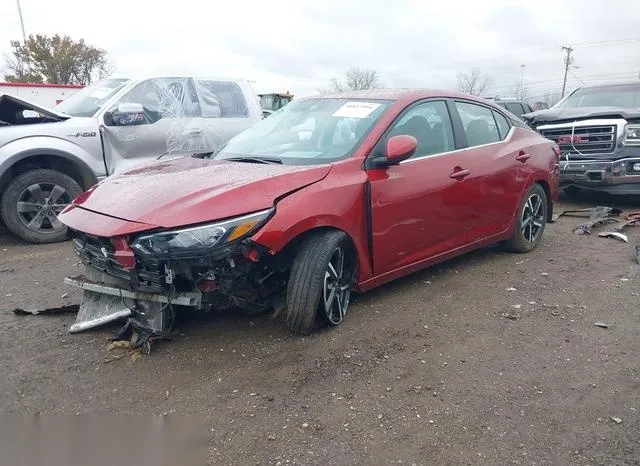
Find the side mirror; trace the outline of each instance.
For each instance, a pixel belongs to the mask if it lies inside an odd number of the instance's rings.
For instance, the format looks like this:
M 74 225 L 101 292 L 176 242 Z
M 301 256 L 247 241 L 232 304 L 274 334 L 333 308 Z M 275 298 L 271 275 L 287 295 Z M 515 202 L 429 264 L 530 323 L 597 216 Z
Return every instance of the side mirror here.
M 146 124 L 145 114 L 145 110 L 142 104 L 132 103 L 120 103 L 117 108 L 104 114 L 104 122 L 106 126 L 128 126 Z
M 417 140 L 413 136 L 407 135 L 398 135 L 388 138 L 386 145 L 386 151 L 385 155 L 389 165 L 394 165 L 399 163 L 402 161 L 407 159 L 413 155 L 417 147 Z

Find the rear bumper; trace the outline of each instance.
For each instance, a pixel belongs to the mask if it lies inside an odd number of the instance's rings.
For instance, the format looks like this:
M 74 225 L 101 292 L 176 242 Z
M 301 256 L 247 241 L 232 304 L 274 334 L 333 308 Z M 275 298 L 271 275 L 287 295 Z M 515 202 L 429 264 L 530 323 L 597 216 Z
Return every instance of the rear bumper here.
M 570 161 L 560 160 L 560 187 L 573 186 L 588 189 L 620 194 L 640 194 L 640 171 L 634 171 L 632 167 L 636 163 L 640 163 L 640 157 L 635 157 L 609 161 L 594 160 L 584 161 Z

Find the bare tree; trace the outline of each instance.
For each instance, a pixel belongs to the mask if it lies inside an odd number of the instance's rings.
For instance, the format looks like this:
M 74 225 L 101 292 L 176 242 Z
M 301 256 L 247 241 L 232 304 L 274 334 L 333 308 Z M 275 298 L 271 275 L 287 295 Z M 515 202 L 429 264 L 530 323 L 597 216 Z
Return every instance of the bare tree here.
M 344 80 L 333 78 L 330 82 L 330 90 L 336 92 L 343 92 L 353 90 L 364 90 L 384 87 L 380 81 L 376 70 L 371 70 L 361 69 L 358 67 L 352 67 L 346 71 Z
M 61 36 L 57 34 L 51 37 L 37 34 L 29 37 L 26 43 L 15 48 L 13 56 L 6 60 L 6 65 L 9 71 L 3 78 L 8 82 L 43 82 L 59 84 L 78 84 L 85 85 L 91 83 L 93 79 L 103 77 L 109 73 L 110 67 L 106 57 L 106 51 L 86 44 L 83 39 L 76 41 L 67 36 Z
M 472 68 L 469 73 L 459 72 L 457 75 L 457 88 L 459 92 L 477 96 L 482 95 L 490 85 L 492 82 L 492 78 L 488 75 L 484 73 L 483 74 L 479 68 Z

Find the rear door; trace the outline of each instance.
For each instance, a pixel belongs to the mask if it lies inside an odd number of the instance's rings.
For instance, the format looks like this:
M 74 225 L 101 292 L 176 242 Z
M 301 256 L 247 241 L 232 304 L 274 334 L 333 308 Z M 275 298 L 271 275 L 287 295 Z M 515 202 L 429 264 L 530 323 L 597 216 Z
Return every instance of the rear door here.
M 243 89 L 237 82 L 206 79 L 195 79 L 194 83 L 200 105 L 200 114 L 203 133 L 201 142 L 204 147 L 214 150 L 232 137 L 261 120 L 261 109 L 257 109 L 247 100 L 251 97 L 247 89 Z
M 454 106 L 460 118 L 454 118 L 464 136 L 467 148 L 463 152 L 468 156 L 467 161 L 469 172 L 469 184 L 473 189 L 474 195 L 470 200 L 473 206 L 473 213 L 470 220 L 469 242 L 475 242 L 502 233 L 509 228 L 523 191 L 530 177 L 530 166 L 526 163 L 530 155 L 526 149 L 526 140 L 515 136 L 516 130 L 502 113 L 480 103 L 461 100 L 456 100 Z
M 367 172 L 370 183 L 374 270 L 375 275 L 381 275 L 460 247 L 466 243 L 471 210 L 468 198 L 466 172 L 468 154 L 464 151 L 458 152 L 447 103 L 443 100 L 430 100 L 416 103 L 403 112 L 390 128 L 374 150 L 374 154 L 383 151 L 387 139 L 393 135 L 406 134 L 416 138 L 418 145 L 415 155 L 399 164 L 383 169 L 371 169 Z

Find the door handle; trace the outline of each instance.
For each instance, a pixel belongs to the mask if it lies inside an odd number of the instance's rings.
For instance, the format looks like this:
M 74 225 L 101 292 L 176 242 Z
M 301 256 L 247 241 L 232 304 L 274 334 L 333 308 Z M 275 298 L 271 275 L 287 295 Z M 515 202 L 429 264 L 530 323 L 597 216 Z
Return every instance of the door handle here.
M 458 181 L 461 181 L 470 174 L 470 170 L 462 169 L 461 169 L 457 166 L 453 173 L 450 174 L 449 177 Z
M 516 156 L 516 160 L 517 160 L 523 163 L 527 161 L 531 156 L 531 155 L 523 151 L 522 151 Z

